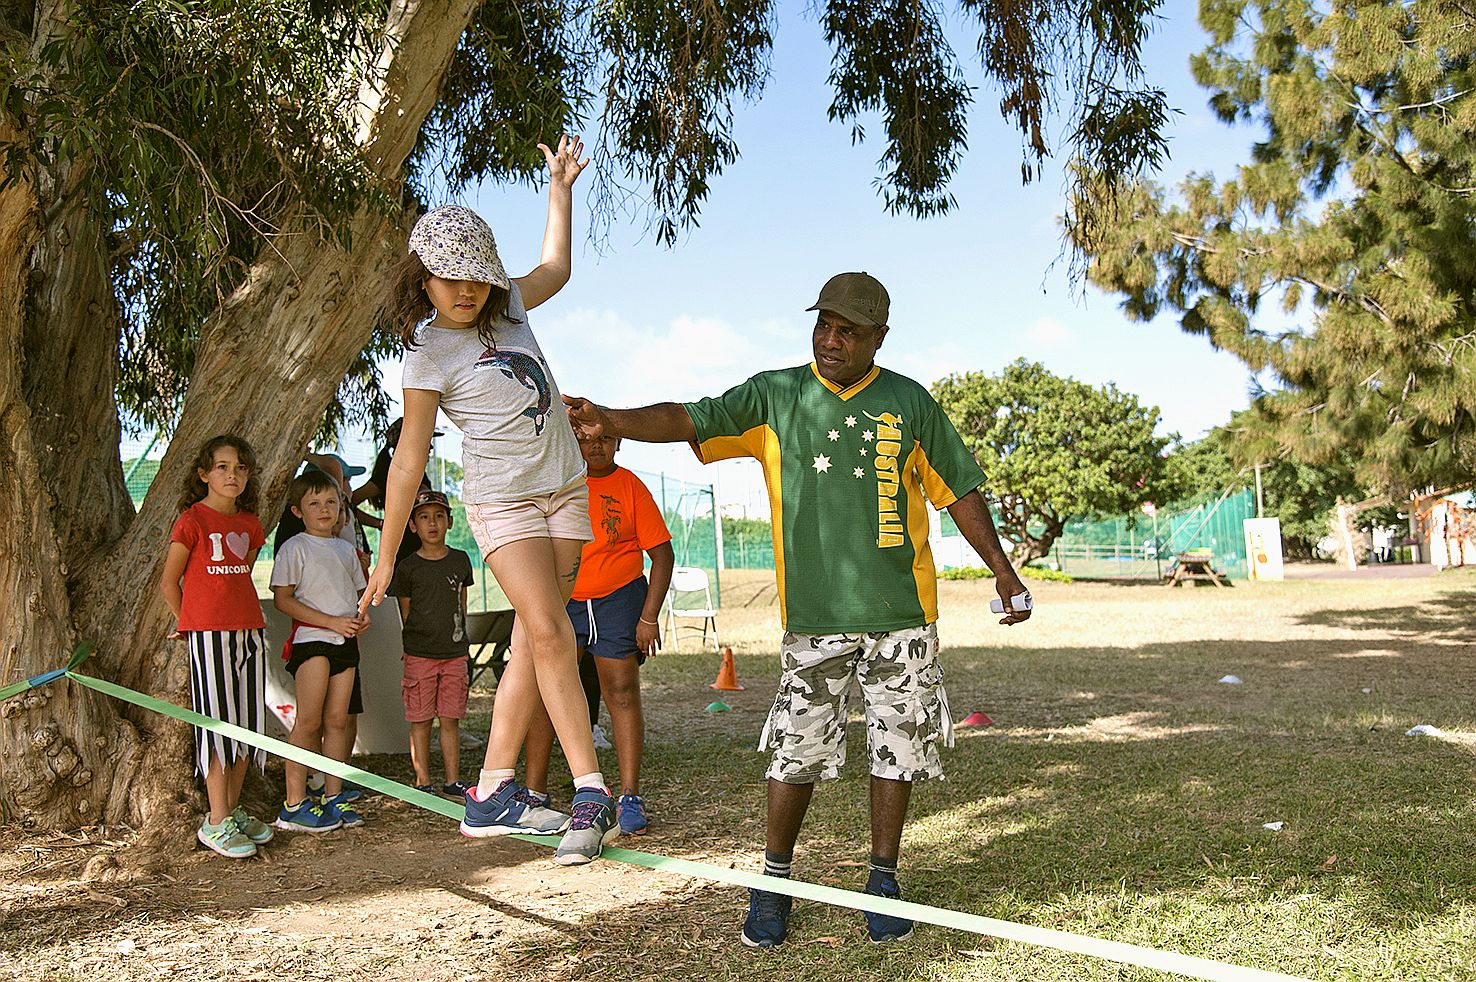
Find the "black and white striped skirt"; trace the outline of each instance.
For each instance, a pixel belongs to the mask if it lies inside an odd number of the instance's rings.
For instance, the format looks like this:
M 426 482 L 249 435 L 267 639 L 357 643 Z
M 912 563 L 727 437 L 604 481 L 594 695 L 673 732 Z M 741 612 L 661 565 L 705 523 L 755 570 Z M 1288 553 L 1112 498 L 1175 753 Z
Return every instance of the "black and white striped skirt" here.
M 265 632 L 261 629 L 225 631 L 185 631 L 190 660 L 192 708 L 198 713 L 260 733 L 264 731 L 265 667 Z M 230 768 L 240 757 L 254 757 L 258 767 L 265 767 L 266 752 L 198 727 L 195 731 L 197 766 L 202 778 L 207 774 L 211 756 L 217 757 L 224 768 Z

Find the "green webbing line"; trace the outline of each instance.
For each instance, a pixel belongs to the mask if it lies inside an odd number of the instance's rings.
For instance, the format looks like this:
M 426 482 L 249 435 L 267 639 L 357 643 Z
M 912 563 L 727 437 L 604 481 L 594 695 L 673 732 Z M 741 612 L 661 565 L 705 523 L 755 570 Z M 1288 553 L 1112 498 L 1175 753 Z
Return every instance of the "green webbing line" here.
M 83 640 L 75 648 L 65 668 L 53 670 L 30 677 L 0 688 L 0 702 L 31 689 L 45 685 L 64 676 L 67 670 L 77 668 L 96 648 L 90 641 Z
M 603 853 L 605 858 L 661 871 L 764 890 L 828 904 L 896 916 L 955 929 L 1216 982 L 1308 982 L 1297 977 L 1124 943 L 1031 926 L 922 904 L 864 894 L 808 882 L 764 876 L 755 873 L 610 846 Z M 116 684 L 68 670 L 66 677 L 97 691 L 333 775 L 460 822 L 464 816 L 464 806 L 247 729 L 208 717 Z M 516 835 L 519 840 L 552 846 L 551 836 Z

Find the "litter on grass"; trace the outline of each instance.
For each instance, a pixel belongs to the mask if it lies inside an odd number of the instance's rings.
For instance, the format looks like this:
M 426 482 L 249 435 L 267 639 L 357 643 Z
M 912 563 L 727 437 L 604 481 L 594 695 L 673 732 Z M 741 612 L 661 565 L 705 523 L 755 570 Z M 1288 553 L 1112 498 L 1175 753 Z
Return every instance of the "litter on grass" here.
M 1406 736 L 1418 736 L 1445 737 L 1444 731 L 1434 725 L 1428 724 L 1419 724 L 1406 731 Z
M 1267 830 L 1274 831 L 1281 831 L 1284 826 L 1284 821 L 1275 821 L 1273 822 L 1264 823 L 1262 827 Z
M 1243 680 L 1234 675 L 1225 675 L 1217 680 L 1220 684 L 1238 685 L 1243 684 Z

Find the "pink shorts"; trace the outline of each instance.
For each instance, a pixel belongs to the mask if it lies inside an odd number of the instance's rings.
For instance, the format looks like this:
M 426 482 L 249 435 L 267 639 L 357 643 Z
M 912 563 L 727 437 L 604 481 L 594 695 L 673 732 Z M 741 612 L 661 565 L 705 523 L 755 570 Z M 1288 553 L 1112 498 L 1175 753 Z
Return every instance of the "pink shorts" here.
M 437 659 L 405 654 L 402 693 L 407 723 L 427 722 L 435 718 L 460 719 L 465 717 L 468 699 L 469 679 L 467 659 L 458 657 Z
M 578 480 L 553 493 L 514 501 L 467 504 L 466 511 L 469 525 L 484 560 L 498 548 L 511 542 L 531 538 L 563 539 L 584 542 L 594 540 L 588 510 L 588 487 L 583 475 Z

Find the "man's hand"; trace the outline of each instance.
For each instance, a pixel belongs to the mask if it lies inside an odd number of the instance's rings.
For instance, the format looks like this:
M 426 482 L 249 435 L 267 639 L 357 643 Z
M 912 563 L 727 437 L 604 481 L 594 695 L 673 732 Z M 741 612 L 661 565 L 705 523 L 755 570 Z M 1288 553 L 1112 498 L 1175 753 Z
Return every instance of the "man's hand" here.
M 564 394 L 562 398 L 566 406 L 569 419 L 577 438 L 586 439 L 596 439 L 609 433 L 610 425 L 609 417 L 601 407 L 581 397 L 573 397 Z
M 1013 597 L 1023 593 L 1028 594 L 1028 591 L 1019 577 L 1012 572 L 1004 575 L 997 575 L 995 581 L 997 592 L 1003 603 L 1007 615 L 998 622 L 1006 626 L 1025 621 L 1031 617 L 1031 610 L 1015 611 L 1012 604 Z

